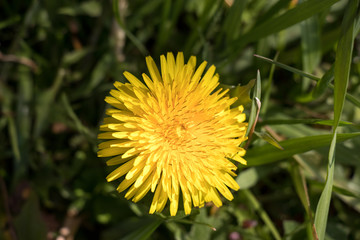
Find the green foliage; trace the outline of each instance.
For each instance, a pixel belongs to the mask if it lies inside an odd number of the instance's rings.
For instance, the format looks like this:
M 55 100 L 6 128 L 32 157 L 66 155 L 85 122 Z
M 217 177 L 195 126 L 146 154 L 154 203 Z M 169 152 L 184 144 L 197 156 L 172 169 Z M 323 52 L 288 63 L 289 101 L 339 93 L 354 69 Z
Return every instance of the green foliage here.
M 280 142 L 283 149 L 276 148 L 271 145 L 265 145 L 250 149 L 247 153 L 248 166 L 254 166 L 266 164 L 275 162 L 292 156 L 295 154 L 306 152 L 310 150 L 320 148 L 318 147 L 328 146 L 331 142 L 333 138 L 332 134 L 328 134 L 324 135 L 320 135 L 304 137 L 291 139 Z M 339 134 L 337 141 L 339 142 L 356 137 L 360 136 L 360 132 L 355 133 Z
M 333 138 L 330 146 L 328 163 L 327 176 L 325 186 L 318 203 L 315 215 L 315 222 L 314 222 L 318 237 L 321 240 L 325 239 L 325 236 L 330 204 L 332 193 L 333 182 L 335 169 L 335 148 L 337 140 L 337 130 L 343 109 L 349 78 L 353 47 L 355 37 L 354 34 L 355 20 L 358 16 L 359 0 L 349 2 L 346 10 L 341 28 L 341 36 L 337 47 L 334 71 L 334 113 L 333 134 Z
M 24 204 L 22 210 L 18 216 L 14 220 L 14 225 L 19 239 L 28 239 L 30 240 L 45 239 L 46 235 L 46 227 L 44 222 L 41 216 L 41 214 L 38 197 L 32 192 Z
M 360 46 L 357 37 L 360 28 L 359 1 L 316 0 L 292 1 L 288 0 L 224 1 L 220 0 L 88 1 L 26 1 L 15 0 L 0 2 L 0 107 L 0 193 L 0 239 L 54 239 L 68 236 L 82 239 L 258 239 L 360 239 L 360 161 L 358 152 L 360 145 L 360 62 L 358 56 Z M 221 88 L 230 88 L 229 95 L 239 97 L 237 105 L 244 104 L 249 126 L 255 126 L 247 144 L 247 166 L 239 166 L 236 179 L 241 188 L 231 202 L 224 200 L 224 205 L 219 209 L 210 204 L 186 217 L 180 207 L 178 216 L 171 218 L 167 207 L 162 214 L 149 216 L 149 198 L 135 204 L 129 202 L 116 192 L 116 184 L 106 182 L 107 169 L 104 162 L 96 156 L 98 142 L 96 138 L 106 107 L 104 100 L 114 81 L 126 81 L 122 74 L 125 69 L 139 77 L 146 71 L 145 56 L 150 54 L 159 64 L 159 55 L 170 51 L 183 51 L 186 59 L 194 55 L 215 65 L 220 76 Z

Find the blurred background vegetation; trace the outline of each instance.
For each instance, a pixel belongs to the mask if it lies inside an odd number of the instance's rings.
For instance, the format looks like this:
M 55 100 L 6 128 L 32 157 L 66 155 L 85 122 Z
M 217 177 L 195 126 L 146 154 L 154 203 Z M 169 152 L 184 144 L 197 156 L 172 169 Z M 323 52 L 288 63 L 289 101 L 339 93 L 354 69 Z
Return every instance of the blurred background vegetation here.
M 333 117 L 334 93 L 329 84 L 334 80 L 334 61 L 338 58 L 338 69 L 342 69 L 341 54 L 353 47 L 347 97 L 339 127 L 333 192 L 327 220 L 326 239 L 360 239 L 360 140 L 358 136 L 360 120 L 359 102 L 360 38 L 355 38 L 360 27 L 358 15 L 351 15 L 357 8 L 351 1 L 323 0 L 154 0 L 150 1 L 132 0 L 107 1 L 83 0 L 65 1 L 31 0 L 0 1 L 0 174 L 1 178 L 0 239 L 106 239 L 271 239 L 312 239 L 314 216 L 319 199 L 325 183 Z M 156 60 L 168 51 L 183 51 L 186 59 L 192 55 L 216 65 L 223 86 L 231 88 L 234 96 L 239 94 L 238 84 L 246 85 L 260 73 L 256 87 L 254 95 L 261 99 L 262 105 L 258 124 L 246 157 L 249 166 L 240 168 L 237 180 L 241 187 L 232 202 L 225 201 L 224 206 L 218 209 L 211 205 L 199 210 L 194 210 L 190 216 L 168 217 L 168 209 L 159 215 L 151 216 L 147 214 L 149 203 L 132 204 L 114 191 L 116 183 L 106 183 L 105 177 L 110 170 L 96 155 L 98 141 L 96 137 L 106 108 L 104 100 L 114 81 L 125 81 L 122 73 L 125 69 L 140 77 L 142 72 L 147 72 L 144 57 L 150 54 Z M 287 70 L 253 55 L 268 57 L 295 69 Z M 284 150 L 279 150 L 262 139 L 275 144 L 277 140 Z M 350 21 L 352 30 L 349 39 L 346 31 Z M 251 108 L 250 104 L 245 108 L 248 114 Z M 343 40 L 350 39 L 350 43 L 346 45 Z

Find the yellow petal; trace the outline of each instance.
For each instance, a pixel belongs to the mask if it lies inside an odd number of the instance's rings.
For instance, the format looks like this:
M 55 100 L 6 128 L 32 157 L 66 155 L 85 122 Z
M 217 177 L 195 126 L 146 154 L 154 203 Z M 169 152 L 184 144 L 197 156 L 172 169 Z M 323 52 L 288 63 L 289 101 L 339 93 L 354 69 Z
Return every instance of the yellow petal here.
M 156 210 L 159 200 L 159 197 L 162 191 L 162 186 L 160 185 L 158 185 L 155 192 L 152 202 L 149 212 L 151 214 L 153 214 Z
M 150 189 L 151 185 L 151 180 L 149 177 L 138 189 L 138 190 L 135 195 L 133 199 L 133 202 L 137 202 L 141 200 L 147 193 Z
M 178 208 L 179 198 L 179 194 L 175 192 L 174 188 L 173 190 L 172 197 L 170 201 L 170 214 L 171 216 L 175 216 L 177 212 Z
M 159 71 L 152 57 L 148 56 L 147 58 L 146 56 L 146 63 L 151 77 L 154 83 L 158 83 L 162 82 L 161 79 Z
M 247 161 L 238 154 L 234 154 L 236 155 L 232 157 L 232 159 L 244 165 L 247 165 Z
M 172 53 L 168 53 L 167 56 L 167 60 L 168 64 L 167 65 L 169 74 L 172 80 L 173 79 L 175 78 L 175 62 L 174 55 Z
M 117 168 L 106 177 L 108 178 L 106 178 L 108 182 L 112 181 L 124 175 L 133 167 L 134 159 L 125 163 L 119 167 Z
M 121 164 L 129 160 L 130 159 L 123 159 L 121 155 L 119 156 L 117 156 L 112 158 L 107 161 L 106 162 L 107 165 L 110 166 Z
M 106 157 L 118 155 L 123 153 L 127 151 L 129 149 L 127 148 L 123 148 L 113 147 L 109 147 L 111 148 L 106 148 L 101 150 L 97 152 L 98 157 Z
M 147 89 L 147 87 L 138 79 L 133 75 L 130 73 L 126 71 L 122 74 L 124 74 L 125 78 L 127 78 L 127 79 L 133 86 L 144 89 Z

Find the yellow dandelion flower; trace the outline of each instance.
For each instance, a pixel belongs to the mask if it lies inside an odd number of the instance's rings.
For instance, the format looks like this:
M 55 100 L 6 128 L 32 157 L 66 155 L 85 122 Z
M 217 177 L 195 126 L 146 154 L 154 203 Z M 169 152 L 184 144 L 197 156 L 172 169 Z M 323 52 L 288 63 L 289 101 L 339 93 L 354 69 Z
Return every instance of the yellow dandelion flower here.
M 246 139 L 245 134 L 247 126 L 242 106 L 230 110 L 230 105 L 234 103 L 237 99 L 226 96 L 227 90 L 216 89 L 219 84 L 219 76 L 215 72 L 215 66 L 210 66 L 203 76 L 207 64 L 205 60 L 196 70 L 196 57 L 192 56 L 185 65 L 182 52 L 177 54 L 176 61 L 172 53 L 160 56 L 161 73 L 150 56 L 145 59 L 150 75 L 142 74 L 144 83 L 128 72 L 123 72 L 129 83 L 114 82 L 117 90 L 111 90 L 105 101 L 114 107 L 107 110 L 107 116 L 99 130 L 103 131 L 97 138 L 109 140 L 99 144 L 98 157 L 113 157 L 107 161 L 107 165 L 121 165 L 107 176 L 107 182 L 123 177 L 117 189 L 120 193 L 129 188 L 124 197 L 136 202 L 140 200 L 150 191 L 154 193 L 149 213 L 162 212 L 169 198 L 171 216 L 175 216 L 178 210 L 179 197 L 182 196 L 185 214 L 190 214 L 192 206 L 203 207 L 205 202 L 211 202 L 219 207 L 223 204 L 219 192 L 228 200 L 232 200 L 233 196 L 229 189 L 238 190 L 239 186 L 234 179 L 236 167 L 229 158 L 246 165 L 244 158 L 245 150 L 238 146 Z

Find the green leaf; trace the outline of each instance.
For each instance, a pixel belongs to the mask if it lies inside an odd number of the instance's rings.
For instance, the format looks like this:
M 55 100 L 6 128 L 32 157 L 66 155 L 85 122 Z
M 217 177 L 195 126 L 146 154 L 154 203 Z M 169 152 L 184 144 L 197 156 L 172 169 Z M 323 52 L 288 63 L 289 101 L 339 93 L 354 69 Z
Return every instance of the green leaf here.
M 233 104 L 237 105 L 241 105 L 246 106 L 251 102 L 250 95 L 250 90 L 254 87 L 255 81 L 256 80 L 251 80 L 245 86 L 237 85 L 233 92 L 233 95 L 239 99 Z
M 87 15 L 93 17 L 97 17 L 101 15 L 102 9 L 102 5 L 97 1 L 86 1 L 88 2 L 84 2 L 78 5 L 60 8 L 59 10 L 59 14 L 67 15 L 72 16 L 83 15 Z
M 280 143 L 284 150 L 280 150 L 270 145 L 266 145 L 259 147 L 248 149 L 246 154 L 247 166 L 254 166 L 266 164 L 271 163 L 282 160 L 297 154 L 309 151 L 310 150 L 329 145 L 332 139 L 333 135 L 331 134 L 327 134 L 325 135 L 321 135 L 305 137 L 293 139 L 286 140 L 281 142 Z M 360 132 L 354 133 L 337 134 L 337 141 L 340 142 L 356 137 L 360 136 Z
M 215 230 L 215 228 L 211 225 L 214 224 L 216 219 L 210 217 L 206 208 L 202 208 L 200 209 L 199 210 L 199 214 L 195 217 L 195 221 L 188 221 L 188 223 L 192 224 L 191 229 L 188 235 L 189 239 L 211 239 L 212 235 Z
M 255 167 L 251 167 L 251 168 L 241 171 L 239 175 L 236 177 L 236 181 L 239 185 L 241 189 L 241 190 L 248 189 L 252 187 L 257 183 L 260 178 L 259 174 L 256 169 Z
M 102 9 L 102 5 L 97 1 L 89 1 L 81 3 L 79 7 L 81 11 L 82 12 L 87 15 L 93 17 L 99 17 L 101 15 Z
M 11 17 L 10 18 L 0 22 L 0 30 L 4 28 L 8 27 L 19 22 L 21 19 L 20 15 L 15 15 Z
M 276 139 L 272 136 L 271 135 L 269 132 L 254 132 L 258 137 L 264 140 L 272 145 L 277 148 L 281 150 L 283 150 L 283 148 Z
M 236 177 L 236 181 L 239 185 L 241 190 L 248 189 L 256 185 L 259 180 L 263 179 L 268 175 L 275 172 L 277 170 L 266 166 L 258 166 L 256 167 L 251 167 L 240 171 L 239 175 Z
M 148 239 L 151 235 L 163 222 L 163 220 L 161 219 L 157 219 L 151 218 L 149 219 L 145 219 L 145 220 L 138 223 L 137 230 L 136 230 L 125 236 L 122 240 L 144 240 Z
M 46 226 L 41 215 L 38 197 L 32 192 L 24 205 L 21 210 L 20 214 L 14 219 L 14 223 L 16 230 L 17 236 L 19 240 L 33 240 L 46 239 L 46 232 L 47 234 Z
M 256 80 L 250 80 L 247 85 L 241 86 L 240 84 L 236 86 L 221 84 L 220 84 L 219 88 L 229 89 L 230 98 L 231 97 L 236 97 L 239 99 L 231 106 L 236 106 L 243 105 L 244 107 L 251 103 L 250 94 L 251 89 L 254 87 L 255 81 Z
M 77 50 L 70 52 L 66 53 L 63 57 L 63 64 L 67 66 L 70 65 L 77 63 L 77 62 L 83 58 L 88 54 L 89 54 L 90 50 L 91 49 L 84 48 L 83 49 Z

